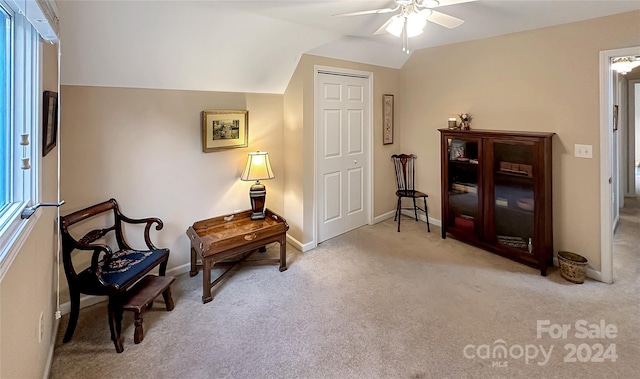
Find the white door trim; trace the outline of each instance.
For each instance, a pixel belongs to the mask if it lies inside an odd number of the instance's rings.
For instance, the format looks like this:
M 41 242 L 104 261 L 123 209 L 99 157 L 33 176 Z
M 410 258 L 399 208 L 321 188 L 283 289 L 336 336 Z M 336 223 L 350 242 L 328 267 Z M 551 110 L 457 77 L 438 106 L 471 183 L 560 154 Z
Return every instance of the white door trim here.
M 313 212 L 312 216 L 313 220 L 312 228 L 313 232 L 312 248 L 317 247 L 318 242 L 318 205 L 317 190 L 318 180 L 317 176 L 318 170 L 318 141 L 317 134 L 319 129 L 318 118 L 318 104 L 316 96 L 316 90 L 319 78 L 318 77 L 320 73 L 328 74 L 352 76 L 360 77 L 368 79 L 369 83 L 369 123 L 368 127 L 369 137 L 367 173 L 369 181 L 368 190 L 365 195 L 368 206 L 367 213 L 367 223 L 372 226 L 373 204 L 374 193 L 373 182 L 373 152 L 374 142 L 373 126 L 374 122 L 373 117 L 374 110 L 373 99 L 373 81 L 374 74 L 371 72 L 319 65 L 314 65 L 314 87 L 313 91 L 314 95 L 314 150 L 313 173 Z
M 601 261 L 600 278 L 595 277 L 605 283 L 613 283 L 613 225 L 611 204 L 612 188 L 610 181 L 612 175 L 611 170 L 611 146 L 613 134 L 612 130 L 613 104 L 613 81 L 611 71 L 611 59 L 618 56 L 633 55 L 640 55 L 640 46 L 629 48 L 600 51 L 600 203 L 601 237 Z
M 635 131 L 637 127 L 635 124 L 635 103 L 640 100 L 640 98 L 636 99 L 635 92 L 635 86 L 636 84 L 640 85 L 640 79 L 628 80 L 628 106 L 627 125 L 628 129 L 627 136 L 627 168 L 626 166 L 627 174 L 627 182 L 626 195 L 632 197 L 640 195 L 640 193 L 636 193 L 636 187 L 635 174 L 636 170 L 635 163 L 635 150 L 636 148 L 635 143 L 636 135 Z

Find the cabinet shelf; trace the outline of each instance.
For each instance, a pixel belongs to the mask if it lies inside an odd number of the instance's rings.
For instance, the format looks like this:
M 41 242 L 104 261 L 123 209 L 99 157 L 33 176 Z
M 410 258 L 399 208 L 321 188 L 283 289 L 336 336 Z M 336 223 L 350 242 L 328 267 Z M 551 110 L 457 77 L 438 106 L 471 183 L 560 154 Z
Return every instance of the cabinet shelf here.
M 502 206 L 496 205 L 495 208 L 496 213 L 504 211 L 505 212 L 509 212 L 521 215 L 530 215 L 534 214 L 534 210 L 527 210 L 514 206 L 508 205 L 510 206 Z
M 448 161 L 450 162 L 448 163 L 452 163 L 454 164 L 468 166 L 477 167 L 479 166 L 479 162 L 473 163 L 469 160 L 465 160 L 453 159 Z
M 498 170 L 493 173 L 497 176 L 502 176 L 512 178 L 527 179 L 532 180 L 535 178 L 534 177 L 525 172 L 518 173 Z
M 542 275 L 546 275 L 548 266 L 552 265 L 553 249 L 552 200 L 552 140 L 554 133 L 494 131 L 473 130 L 463 131 L 440 129 L 441 136 L 442 210 L 442 238 L 446 238 L 447 233 L 458 239 L 475 245 L 500 255 L 538 268 Z M 451 159 L 449 146 L 464 146 L 472 157 L 477 157 L 478 164 Z M 473 227 L 459 220 L 461 216 L 473 217 Z

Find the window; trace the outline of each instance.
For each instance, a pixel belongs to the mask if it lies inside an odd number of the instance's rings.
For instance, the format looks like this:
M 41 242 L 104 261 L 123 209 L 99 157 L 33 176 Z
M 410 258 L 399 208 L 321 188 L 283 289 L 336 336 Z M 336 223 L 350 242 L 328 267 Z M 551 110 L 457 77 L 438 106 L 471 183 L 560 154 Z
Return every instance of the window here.
M 40 115 L 40 99 L 39 36 L 30 23 L 17 9 L 16 3 L 6 3 L 0 0 L 0 280 L 17 252 L 18 248 L 34 224 L 35 219 L 27 221 L 20 217 L 22 210 L 37 201 L 39 149 L 38 131 Z
M 9 143 L 11 134 L 10 121 L 10 107 L 11 103 L 9 74 L 11 70 L 10 52 L 11 42 L 10 38 L 11 32 L 11 20 L 10 15 L 0 8 L 0 46 L 0 113 L 0 150 L 1 154 L 0 177 L 0 212 L 4 211 L 7 207 L 9 200 L 9 191 L 10 181 L 8 177 L 10 170 L 10 148 Z

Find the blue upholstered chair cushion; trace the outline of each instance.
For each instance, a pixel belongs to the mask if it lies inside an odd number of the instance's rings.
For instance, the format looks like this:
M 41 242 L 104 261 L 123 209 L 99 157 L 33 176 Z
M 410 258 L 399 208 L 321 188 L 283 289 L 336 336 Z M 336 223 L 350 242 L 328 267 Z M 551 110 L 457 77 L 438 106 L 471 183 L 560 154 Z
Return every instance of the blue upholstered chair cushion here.
M 140 274 L 145 272 L 156 266 L 158 261 L 169 254 L 169 251 L 165 249 L 159 249 L 157 250 L 144 251 L 136 250 L 121 250 L 113 253 L 110 261 L 105 265 L 104 260 L 99 263 L 102 269 L 102 277 L 105 282 L 110 284 L 114 284 L 120 287 L 129 282 Z

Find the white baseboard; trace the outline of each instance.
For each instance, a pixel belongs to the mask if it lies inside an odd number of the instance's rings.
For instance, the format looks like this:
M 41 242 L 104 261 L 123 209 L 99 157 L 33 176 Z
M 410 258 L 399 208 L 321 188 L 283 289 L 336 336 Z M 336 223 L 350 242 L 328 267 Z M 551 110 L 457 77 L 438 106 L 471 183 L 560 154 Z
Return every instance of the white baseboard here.
M 85 308 L 107 300 L 107 296 L 82 295 L 81 294 L 80 301 L 80 309 Z M 70 313 L 70 302 L 66 302 L 60 305 L 60 311 L 62 315 Z
M 429 223 L 436 226 L 441 227 L 441 220 L 432 218 L 433 217 L 429 217 Z M 402 214 L 411 217 L 415 217 L 415 213 L 411 210 L 402 210 Z M 426 218 L 424 214 L 423 213 L 419 213 L 418 215 L 418 219 L 426 223 Z
M 298 251 L 305 252 L 313 249 L 318 246 L 312 241 L 305 244 L 302 243 L 290 235 L 288 233 L 286 236 L 287 242 L 294 246 Z
M 182 274 L 187 273 L 191 270 L 191 266 L 189 262 L 185 264 L 181 265 L 167 270 L 166 275 L 173 276 L 178 276 Z
M 597 271 L 593 269 L 589 268 L 587 268 L 586 276 L 597 281 L 598 281 L 602 282 L 602 275 L 601 271 Z
M 384 221 L 395 216 L 395 210 L 387 212 L 374 218 L 374 224 Z M 429 223 L 436 226 L 441 227 L 441 220 L 429 217 Z M 415 217 L 415 213 L 410 210 L 402 210 L 402 214 L 411 217 Z M 418 214 L 418 219 L 426 223 L 426 218 L 424 214 Z
M 373 218 L 373 224 L 376 224 L 384 221 L 390 218 L 393 218 L 395 214 L 395 211 L 393 210 L 380 215 Z

